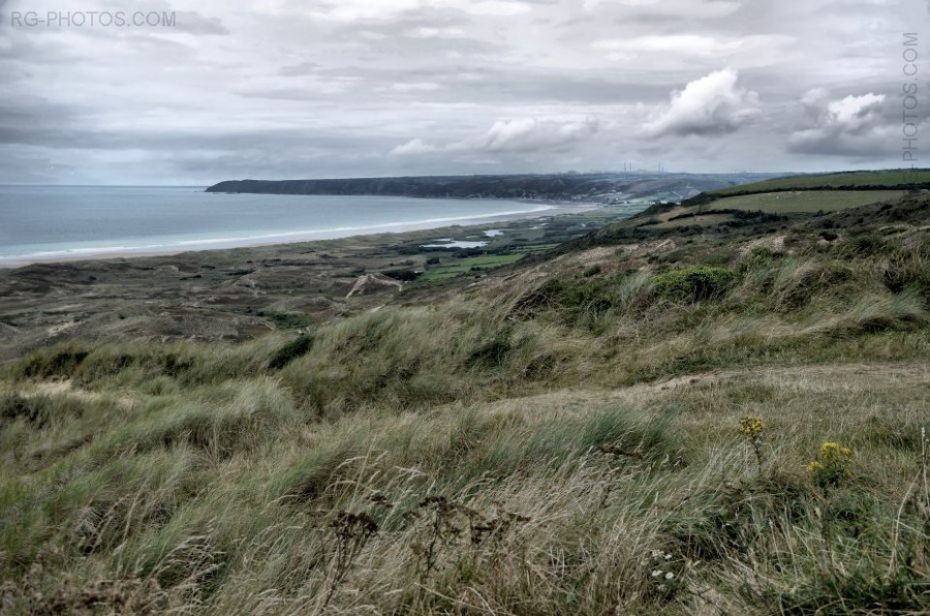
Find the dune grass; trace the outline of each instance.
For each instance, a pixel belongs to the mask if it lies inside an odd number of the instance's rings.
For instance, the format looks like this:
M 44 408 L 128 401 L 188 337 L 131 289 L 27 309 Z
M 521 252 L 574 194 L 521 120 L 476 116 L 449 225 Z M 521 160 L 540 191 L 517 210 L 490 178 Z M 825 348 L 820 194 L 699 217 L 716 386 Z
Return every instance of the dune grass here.
M 917 230 L 871 242 L 852 241 L 825 248 L 810 237 L 789 254 L 760 249 L 717 255 L 696 246 L 640 267 L 609 270 L 529 269 L 506 284 L 425 304 L 393 305 L 291 335 L 276 333 L 242 344 L 128 342 L 117 344 L 74 343 L 40 350 L 3 368 L 0 390 L 0 603 L 3 613 L 412 614 L 604 614 L 922 613 L 930 610 L 930 448 L 926 407 L 930 376 L 925 232 Z

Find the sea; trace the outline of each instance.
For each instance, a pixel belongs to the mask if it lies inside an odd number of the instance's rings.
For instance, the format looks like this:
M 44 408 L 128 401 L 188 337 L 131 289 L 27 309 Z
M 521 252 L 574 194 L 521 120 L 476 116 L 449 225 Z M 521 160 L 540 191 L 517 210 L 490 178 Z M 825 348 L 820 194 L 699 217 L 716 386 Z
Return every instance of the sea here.
M 140 254 L 168 254 L 187 251 L 329 239 L 366 234 L 422 229 L 499 220 L 544 212 L 552 206 L 535 203 L 482 199 L 443 199 L 361 196 L 272 195 L 207 193 L 203 187 L 95 186 L 0 186 L 0 267 L 36 262 Z

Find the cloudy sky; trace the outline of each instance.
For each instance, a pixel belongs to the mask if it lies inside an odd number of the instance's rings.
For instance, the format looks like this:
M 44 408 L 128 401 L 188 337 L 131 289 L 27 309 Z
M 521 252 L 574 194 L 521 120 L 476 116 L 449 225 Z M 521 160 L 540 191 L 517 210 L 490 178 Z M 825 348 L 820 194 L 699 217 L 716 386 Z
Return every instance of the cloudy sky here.
M 0 0 L 0 182 L 32 183 L 207 184 L 233 178 L 299 178 L 434 174 L 623 170 L 624 164 L 680 171 L 788 171 L 901 166 L 903 32 L 918 32 L 922 55 L 930 38 L 928 0 L 239 0 L 159 0 L 127 2 L 112 0 Z M 101 25 L 102 11 L 134 21 L 136 12 L 174 13 L 174 25 Z M 930 52 L 918 60 L 920 97 L 930 98 Z M 930 126 L 920 128 L 928 144 L 925 165 L 930 166 Z

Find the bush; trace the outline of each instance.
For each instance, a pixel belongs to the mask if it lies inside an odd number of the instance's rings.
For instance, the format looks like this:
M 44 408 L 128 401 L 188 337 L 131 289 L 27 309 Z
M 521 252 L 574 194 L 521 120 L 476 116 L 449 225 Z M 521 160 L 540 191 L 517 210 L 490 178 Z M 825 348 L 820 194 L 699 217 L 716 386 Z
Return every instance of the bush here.
M 910 288 L 916 289 L 925 299 L 930 299 L 930 250 L 923 246 L 908 250 L 899 250 L 892 254 L 883 273 L 883 282 L 888 289 L 896 294 Z
M 550 279 L 540 286 L 521 297 L 514 306 L 512 314 L 526 320 L 546 311 L 554 311 L 567 324 L 594 326 L 600 318 L 610 311 L 622 312 L 627 311 L 638 311 L 651 304 L 653 298 L 651 277 L 647 272 L 639 271 L 631 274 L 608 277 L 573 280 Z
M 307 335 L 302 335 L 279 348 L 270 359 L 268 363 L 269 370 L 279 370 L 295 359 L 307 353 L 312 347 L 314 341 L 312 337 Z
M 497 332 L 490 338 L 480 341 L 478 345 L 467 358 L 466 363 L 469 367 L 476 367 L 493 368 L 501 366 L 504 362 L 508 354 L 513 348 L 513 344 L 511 340 L 511 328 L 505 327 Z
M 774 306 L 776 310 L 786 312 L 800 309 L 807 305 L 815 295 L 841 294 L 844 286 L 848 287 L 855 277 L 855 271 L 845 263 L 836 261 L 820 262 L 807 261 L 799 263 L 788 262 L 779 271 L 774 284 L 775 301 Z
M 414 281 L 420 277 L 422 273 L 407 269 L 399 269 L 395 270 L 389 270 L 381 272 L 386 276 L 395 280 L 406 282 Z
M 66 347 L 32 354 L 20 364 L 19 373 L 22 377 L 40 379 L 61 378 L 66 379 L 71 377 L 90 352 L 84 350 Z
M 269 311 L 259 311 L 257 315 L 270 321 L 279 329 L 297 329 L 313 324 L 313 319 L 309 316 L 303 313 L 295 312 L 281 313 Z
M 27 398 L 15 393 L 8 393 L 0 397 L 0 426 L 22 418 L 38 427 L 42 427 L 46 423 L 47 417 L 41 400 L 34 398 Z
M 844 247 L 844 253 L 856 257 L 864 257 L 878 255 L 888 252 L 889 248 L 888 243 L 878 235 L 870 233 L 868 234 L 861 234 L 853 238 L 849 241 L 848 245 Z
M 736 281 L 737 275 L 731 269 L 720 267 L 697 266 L 671 271 L 657 275 L 653 279 L 653 283 L 658 294 L 662 297 L 676 301 L 697 302 L 718 298 L 728 291 Z

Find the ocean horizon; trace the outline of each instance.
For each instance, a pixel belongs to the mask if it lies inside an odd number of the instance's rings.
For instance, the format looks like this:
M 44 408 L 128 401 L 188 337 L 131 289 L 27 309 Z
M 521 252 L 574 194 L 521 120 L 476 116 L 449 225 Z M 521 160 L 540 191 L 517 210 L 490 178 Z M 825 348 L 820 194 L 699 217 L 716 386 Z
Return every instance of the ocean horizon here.
M 550 205 L 495 199 L 455 199 L 359 196 L 237 194 L 209 193 L 199 186 L 116 186 L 0 185 L 0 268 L 37 262 L 149 254 L 170 254 L 179 252 L 341 238 L 360 235 L 436 228 L 453 224 L 475 224 L 500 218 L 530 215 L 555 209 Z

